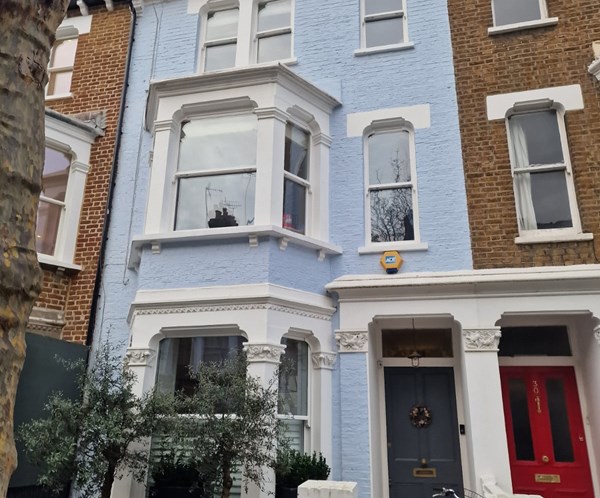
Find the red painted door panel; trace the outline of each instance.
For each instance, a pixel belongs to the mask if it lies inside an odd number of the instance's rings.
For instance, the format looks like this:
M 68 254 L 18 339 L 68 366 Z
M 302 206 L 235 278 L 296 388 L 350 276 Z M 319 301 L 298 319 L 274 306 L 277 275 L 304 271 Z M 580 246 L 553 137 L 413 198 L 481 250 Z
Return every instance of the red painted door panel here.
M 504 410 L 514 493 L 538 494 L 548 498 L 594 498 L 593 489 L 584 431 L 574 371 L 571 367 L 501 367 L 501 375 Z

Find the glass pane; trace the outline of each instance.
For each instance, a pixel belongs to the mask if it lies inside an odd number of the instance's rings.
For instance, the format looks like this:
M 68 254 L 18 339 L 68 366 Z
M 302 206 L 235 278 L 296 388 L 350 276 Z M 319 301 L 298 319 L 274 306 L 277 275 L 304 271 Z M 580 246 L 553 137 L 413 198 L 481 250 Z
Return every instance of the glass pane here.
M 210 46 L 205 48 L 205 71 L 211 71 L 235 67 L 236 51 L 236 43 L 231 44 Z
M 564 163 L 564 159 L 556 111 L 544 111 L 540 112 L 515 115 L 510 118 L 510 125 L 513 151 L 517 168 L 532 165 L 555 164 Z
M 274 29 L 290 27 L 291 9 L 291 0 L 275 0 L 270 2 L 259 5 L 258 10 L 258 31 L 260 32 Z
M 453 357 L 451 329 L 419 329 L 415 330 L 409 329 L 407 330 L 382 330 L 382 343 L 383 357 L 398 358 L 405 358 L 415 351 L 416 351 L 424 357 Z
M 308 179 L 308 156 L 310 135 L 304 131 L 290 124 L 286 125 L 285 158 L 284 166 L 285 170 L 303 179 Z
M 69 70 L 66 71 L 54 72 L 49 73 L 49 81 L 48 86 L 47 95 L 64 95 L 70 92 L 72 77 L 73 73 Z
M 195 120 L 184 123 L 182 127 L 178 171 L 185 171 L 229 168 L 243 166 L 252 166 L 256 164 L 257 119 L 253 113 L 239 116 L 228 116 Z
M 541 18 L 540 5 L 539 0 L 494 0 L 495 25 L 497 26 L 540 19 Z
M 208 14 L 206 39 L 207 41 L 237 37 L 238 23 L 238 19 L 239 9 L 231 9 L 229 10 L 217 11 Z
M 175 229 L 178 230 L 225 227 L 242 225 L 250 225 L 254 224 L 255 189 L 256 173 L 249 173 L 189 178 L 180 178 L 179 183 Z
M 281 364 L 279 376 L 279 396 L 278 413 L 285 415 L 297 415 L 306 416 L 308 413 L 307 409 L 308 391 L 308 347 L 307 342 L 283 338 L 281 343 L 286 346 Z
M 36 249 L 38 253 L 49 255 L 54 255 L 58 228 L 63 207 L 40 200 L 38 208 L 36 231 Z
M 571 350 L 568 337 L 567 328 L 563 326 L 552 326 L 550 327 L 540 326 L 538 327 L 502 327 L 502 333 L 499 345 L 499 356 L 517 356 L 521 355 L 536 356 L 571 356 Z
M 366 47 L 372 47 L 389 45 L 402 43 L 404 41 L 403 28 L 403 21 L 402 17 L 395 17 L 397 18 L 369 21 L 367 22 L 365 27 L 366 31 Z
M 298 184 L 288 179 L 284 179 L 284 186 L 283 218 L 282 223 L 283 228 L 291 229 L 300 233 L 305 233 L 306 213 L 306 187 Z
M 411 182 L 411 173 L 409 141 L 410 137 L 408 131 L 401 131 L 397 132 L 372 134 L 368 139 L 369 177 L 369 181 L 370 185 L 405 182 Z
M 160 341 L 156 387 L 163 392 L 171 392 L 182 391 L 187 394 L 192 391 L 194 384 L 189 374 L 189 368 L 196 366 L 202 362 L 221 362 L 232 352 L 241 350 L 245 339 L 240 336 L 221 336 L 217 337 L 169 338 Z
M 55 43 L 52 52 L 49 67 L 53 68 L 64 67 L 72 67 L 74 64 L 77 46 L 77 37 L 72 39 L 62 40 Z
M 526 174 L 530 176 L 531 188 L 531 195 L 534 208 L 536 223 L 538 229 L 547 229 L 571 227 L 573 226 L 569 202 L 569 195 L 567 189 L 566 179 L 564 170 L 558 171 L 551 171 Z M 519 176 L 525 175 L 522 172 Z
M 370 191 L 371 215 L 371 242 L 384 242 L 408 240 L 414 240 L 414 227 L 412 203 L 412 188 L 406 188 Z
M 569 423 L 563 380 L 559 378 L 548 378 L 546 381 L 546 390 L 548 401 L 548 408 L 550 416 L 550 420 L 555 460 L 558 462 L 573 462 L 574 458 Z
M 375 14 L 402 10 L 402 0 L 365 0 L 365 12 L 368 16 L 370 14 Z
M 509 395 L 511 415 L 513 427 L 513 433 L 516 451 L 516 460 L 534 461 L 534 453 L 529 414 L 528 408 L 526 386 L 523 379 L 509 379 Z
M 64 201 L 68 182 L 71 158 L 66 154 L 46 146 L 45 151 L 45 160 L 43 169 L 42 184 L 42 190 L 41 195 L 59 201 Z
M 287 59 L 291 57 L 291 34 L 289 33 L 258 39 L 258 63 Z

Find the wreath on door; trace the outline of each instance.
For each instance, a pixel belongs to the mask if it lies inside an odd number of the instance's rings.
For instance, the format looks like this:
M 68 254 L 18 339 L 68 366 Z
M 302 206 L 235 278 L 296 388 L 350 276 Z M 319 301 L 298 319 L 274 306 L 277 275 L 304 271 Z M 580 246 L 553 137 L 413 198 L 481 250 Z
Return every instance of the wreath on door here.
M 413 407 L 410 411 L 409 416 L 411 422 L 414 427 L 419 428 L 424 428 L 428 427 L 431 423 L 432 418 L 430 410 L 425 406 L 418 404 Z

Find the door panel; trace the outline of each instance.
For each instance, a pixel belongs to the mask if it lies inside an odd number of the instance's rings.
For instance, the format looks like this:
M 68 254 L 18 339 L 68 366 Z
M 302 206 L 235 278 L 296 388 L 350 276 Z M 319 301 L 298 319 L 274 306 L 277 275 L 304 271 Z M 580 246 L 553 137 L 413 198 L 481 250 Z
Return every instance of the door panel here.
M 547 498 L 560 498 L 593 497 L 592 482 L 574 371 L 571 367 L 501 367 L 501 376 L 504 408 L 514 493 L 540 494 Z
M 385 385 L 387 434 L 388 464 L 390 498 L 430 498 L 436 487 L 451 487 L 457 490 L 462 490 L 462 473 L 460 457 L 453 368 L 406 368 L 388 367 L 384 369 Z M 411 410 L 417 405 L 428 409 L 431 416 L 431 422 L 427 427 L 417 428 L 412 424 L 410 416 Z M 421 473 L 424 477 L 414 476 Z

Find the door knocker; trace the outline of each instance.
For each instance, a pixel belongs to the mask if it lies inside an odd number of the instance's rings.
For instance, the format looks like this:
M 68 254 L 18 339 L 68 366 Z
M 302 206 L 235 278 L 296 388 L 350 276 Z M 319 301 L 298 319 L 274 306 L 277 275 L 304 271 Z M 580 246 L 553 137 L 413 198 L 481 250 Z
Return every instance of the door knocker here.
M 410 410 L 409 417 L 411 422 L 414 427 L 419 428 L 424 428 L 428 427 L 431 423 L 432 417 L 429 408 L 419 404 L 417 404 Z

